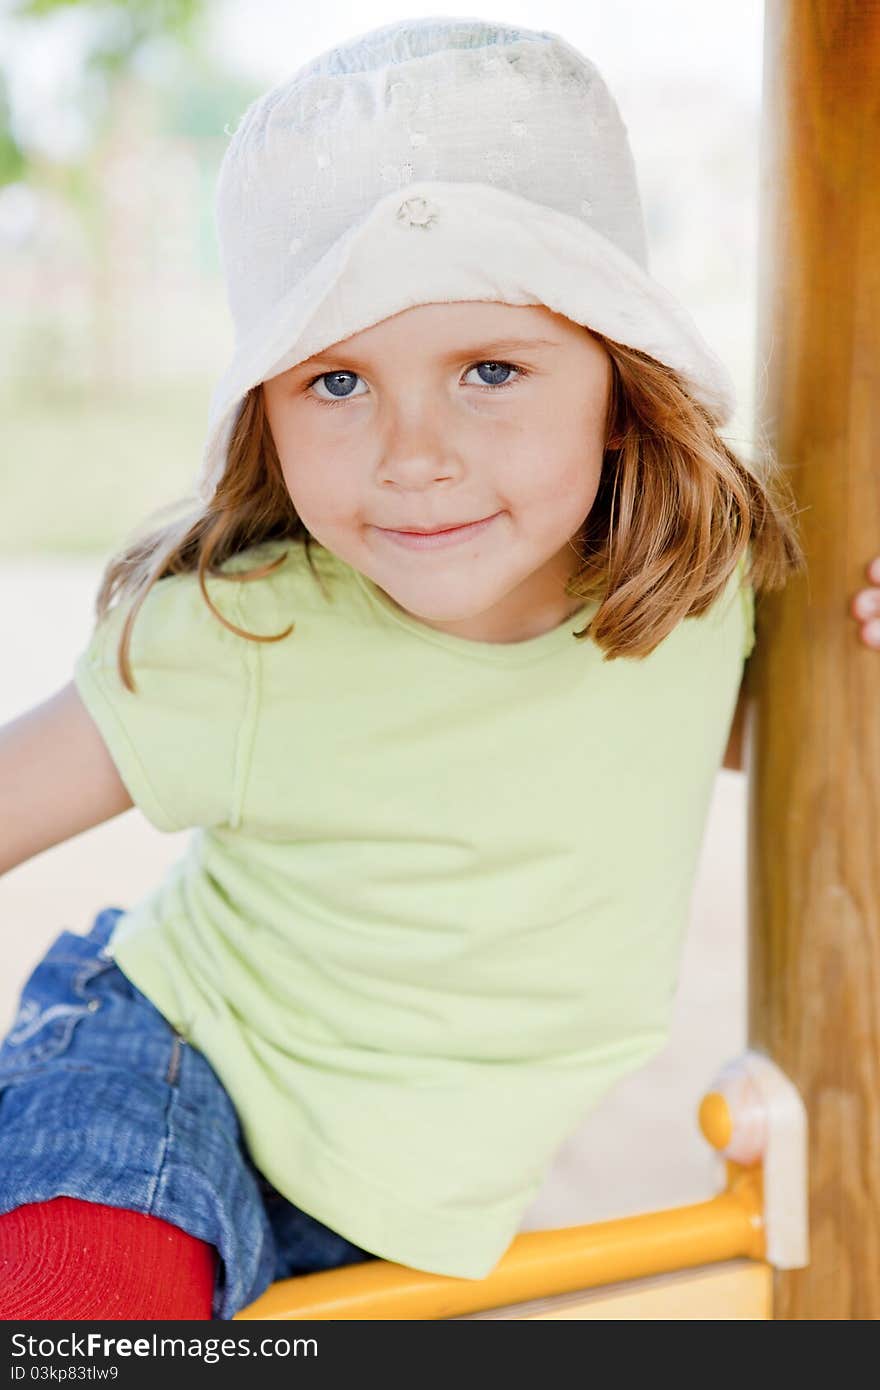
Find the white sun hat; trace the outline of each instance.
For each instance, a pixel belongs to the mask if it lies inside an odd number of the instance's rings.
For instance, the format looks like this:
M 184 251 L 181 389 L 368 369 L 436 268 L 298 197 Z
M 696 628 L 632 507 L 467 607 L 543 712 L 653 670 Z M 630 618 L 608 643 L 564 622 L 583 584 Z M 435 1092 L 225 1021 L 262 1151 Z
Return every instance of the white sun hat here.
M 251 388 L 339 341 L 416 304 L 472 300 L 541 305 L 674 368 L 719 428 L 730 421 L 736 403 L 732 379 L 679 302 L 648 273 L 646 238 L 633 158 L 619 109 L 594 64 L 557 34 L 469 18 L 440 17 L 399 21 L 358 36 L 320 55 L 254 101 L 244 113 L 225 152 L 218 178 L 216 209 L 220 252 L 235 333 L 233 357 L 213 392 L 198 492 L 209 501 L 225 467 L 228 442 L 243 398 Z

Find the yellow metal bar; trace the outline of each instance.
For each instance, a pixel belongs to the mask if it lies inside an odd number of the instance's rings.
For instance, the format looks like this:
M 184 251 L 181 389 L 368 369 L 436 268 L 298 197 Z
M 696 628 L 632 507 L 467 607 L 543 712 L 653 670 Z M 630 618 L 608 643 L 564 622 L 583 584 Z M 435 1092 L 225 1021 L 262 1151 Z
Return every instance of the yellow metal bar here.
M 773 1267 L 765 1261 L 740 1258 L 718 1263 L 525 1302 L 465 1315 L 458 1320 L 772 1320 Z
M 239 1320 L 420 1320 L 443 1319 L 523 1301 L 740 1257 L 759 1259 L 765 1257 L 761 1170 L 727 1162 L 728 1189 L 710 1200 L 692 1205 L 580 1226 L 518 1234 L 494 1270 L 480 1281 L 431 1274 L 381 1259 L 277 1281 L 257 1300 L 234 1316 Z

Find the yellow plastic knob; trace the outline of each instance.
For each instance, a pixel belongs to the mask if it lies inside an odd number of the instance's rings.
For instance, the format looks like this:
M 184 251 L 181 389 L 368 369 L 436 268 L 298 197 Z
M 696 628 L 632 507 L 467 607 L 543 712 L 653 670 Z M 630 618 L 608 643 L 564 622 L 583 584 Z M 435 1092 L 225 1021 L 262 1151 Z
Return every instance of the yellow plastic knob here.
M 699 1124 L 706 1139 L 716 1150 L 724 1150 L 731 1141 L 733 1133 L 733 1121 L 727 1100 L 721 1092 L 713 1091 L 705 1095 L 699 1108 Z

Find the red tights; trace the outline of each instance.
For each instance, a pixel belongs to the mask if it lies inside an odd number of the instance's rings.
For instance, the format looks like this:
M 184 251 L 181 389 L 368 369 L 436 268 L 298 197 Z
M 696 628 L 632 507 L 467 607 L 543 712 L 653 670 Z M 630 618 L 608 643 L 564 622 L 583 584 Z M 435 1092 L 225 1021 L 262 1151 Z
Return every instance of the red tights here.
M 60 1195 L 48 1201 L 23 1205 L 0 1216 L 0 1320 L 210 1319 L 217 1249 L 160 1218 Z

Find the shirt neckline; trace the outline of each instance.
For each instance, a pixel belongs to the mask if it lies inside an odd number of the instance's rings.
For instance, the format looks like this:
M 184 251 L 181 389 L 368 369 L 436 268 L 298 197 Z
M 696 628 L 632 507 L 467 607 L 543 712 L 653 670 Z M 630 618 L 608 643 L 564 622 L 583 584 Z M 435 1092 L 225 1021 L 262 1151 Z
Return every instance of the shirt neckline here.
M 350 567 L 357 583 L 375 609 L 394 621 L 399 627 L 414 636 L 465 658 L 489 662 L 498 665 L 520 665 L 541 659 L 565 648 L 573 649 L 584 644 L 589 638 L 577 640 L 571 634 L 580 629 L 599 607 L 599 600 L 589 600 L 556 627 L 535 637 L 512 643 L 491 643 L 461 637 L 432 628 L 398 608 L 380 587 L 354 567 Z

